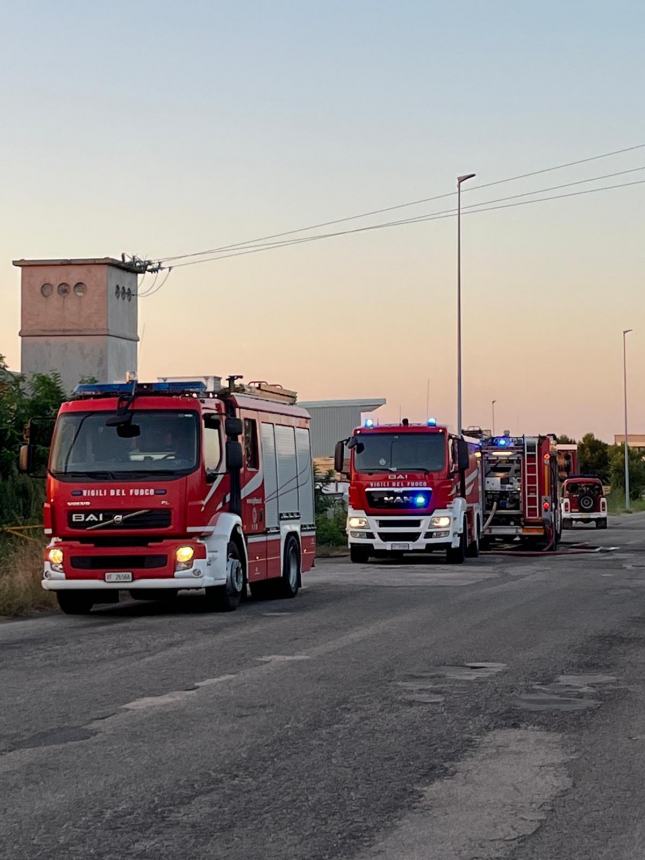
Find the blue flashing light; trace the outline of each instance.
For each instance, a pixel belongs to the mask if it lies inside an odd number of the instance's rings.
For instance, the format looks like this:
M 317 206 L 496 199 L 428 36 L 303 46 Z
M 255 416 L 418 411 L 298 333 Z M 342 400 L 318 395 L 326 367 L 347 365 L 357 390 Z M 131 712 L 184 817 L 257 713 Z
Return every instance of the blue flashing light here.
M 414 505 L 417 507 L 422 507 L 426 505 L 427 501 L 426 496 L 420 494 L 414 497 Z
M 105 383 L 85 383 L 77 385 L 72 393 L 76 396 L 97 397 L 107 396 L 118 397 L 136 394 L 177 394 L 192 393 L 197 395 L 206 393 L 207 387 L 203 381 L 193 381 L 179 382 L 168 382 L 143 383 L 133 382 Z
M 133 383 L 88 383 L 80 384 L 75 387 L 73 392 L 75 395 L 96 396 L 117 396 L 131 394 L 133 389 Z
M 374 420 L 370 418 L 369 418 L 365 420 L 365 427 L 368 428 L 372 428 L 374 425 Z
M 428 418 L 427 421 L 427 425 L 431 427 L 435 427 L 437 424 L 437 422 L 435 418 Z

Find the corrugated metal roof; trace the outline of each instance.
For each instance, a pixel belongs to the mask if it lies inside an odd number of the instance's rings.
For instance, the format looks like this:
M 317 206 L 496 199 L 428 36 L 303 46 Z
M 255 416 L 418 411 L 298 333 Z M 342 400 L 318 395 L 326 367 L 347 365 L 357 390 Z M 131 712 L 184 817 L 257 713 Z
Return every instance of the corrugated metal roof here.
M 315 408 L 359 407 L 362 412 L 368 412 L 386 404 L 385 398 L 363 398 L 361 399 L 337 400 L 307 401 L 299 401 L 298 405 L 302 406 L 308 409 Z
M 325 457 L 332 457 L 336 443 L 340 440 L 348 437 L 361 422 L 361 414 L 365 412 L 371 412 L 386 403 L 385 398 L 363 398 L 359 399 L 307 402 L 298 402 L 298 405 L 307 409 L 311 416 L 311 428 L 312 454 L 314 458 Z

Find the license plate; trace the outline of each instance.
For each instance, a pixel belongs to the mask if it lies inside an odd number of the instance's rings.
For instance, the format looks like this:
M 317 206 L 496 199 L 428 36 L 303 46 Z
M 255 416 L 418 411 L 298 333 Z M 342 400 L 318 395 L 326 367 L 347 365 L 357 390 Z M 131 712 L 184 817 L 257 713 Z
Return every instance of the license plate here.
M 105 581 L 109 583 L 120 583 L 122 582 L 127 583 L 132 582 L 133 576 L 131 572 L 106 572 L 105 577 Z
M 409 550 L 410 546 L 409 543 L 392 543 L 391 545 L 391 549 L 394 550 Z

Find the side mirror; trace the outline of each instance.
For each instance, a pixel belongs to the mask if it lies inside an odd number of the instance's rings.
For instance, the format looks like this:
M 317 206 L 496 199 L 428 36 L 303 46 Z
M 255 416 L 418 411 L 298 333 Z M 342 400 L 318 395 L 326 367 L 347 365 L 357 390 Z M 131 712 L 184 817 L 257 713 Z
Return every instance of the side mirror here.
M 243 434 L 243 423 L 241 419 L 236 417 L 227 417 L 225 421 L 225 432 L 228 437 L 237 437 Z
M 226 455 L 227 469 L 230 471 L 239 471 L 243 465 L 243 454 L 242 447 L 239 441 L 229 439 L 226 443 Z
M 334 467 L 336 472 L 342 474 L 344 471 L 345 447 L 345 442 L 342 440 L 336 443 L 334 455 Z
M 19 468 L 20 472 L 27 473 L 31 472 L 31 467 L 33 456 L 33 446 L 28 444 L 24 444 L 20 446 L 19 453 Z
M 461 439 L 457 439 L 456 463 L 459 471 L 465 471 L 468 469 L 470 462 L 470 454 L 467 441 Z

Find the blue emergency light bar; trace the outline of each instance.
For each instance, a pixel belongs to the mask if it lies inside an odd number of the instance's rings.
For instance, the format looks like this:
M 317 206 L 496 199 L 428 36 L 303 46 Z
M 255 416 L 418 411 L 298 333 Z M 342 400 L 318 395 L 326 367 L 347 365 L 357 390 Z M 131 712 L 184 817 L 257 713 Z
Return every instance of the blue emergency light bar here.
M 130 382 L 108 383 L 84 383 L 76 386 L 72 394 L 78 397 L 121 397 L 146 394 L 155 395 L 172 395 L 193 394 L 198 395 L 206 393 L 207 387 L 203 381 L 186 381 L 176 382 L 162 382 L 148 383 Z

